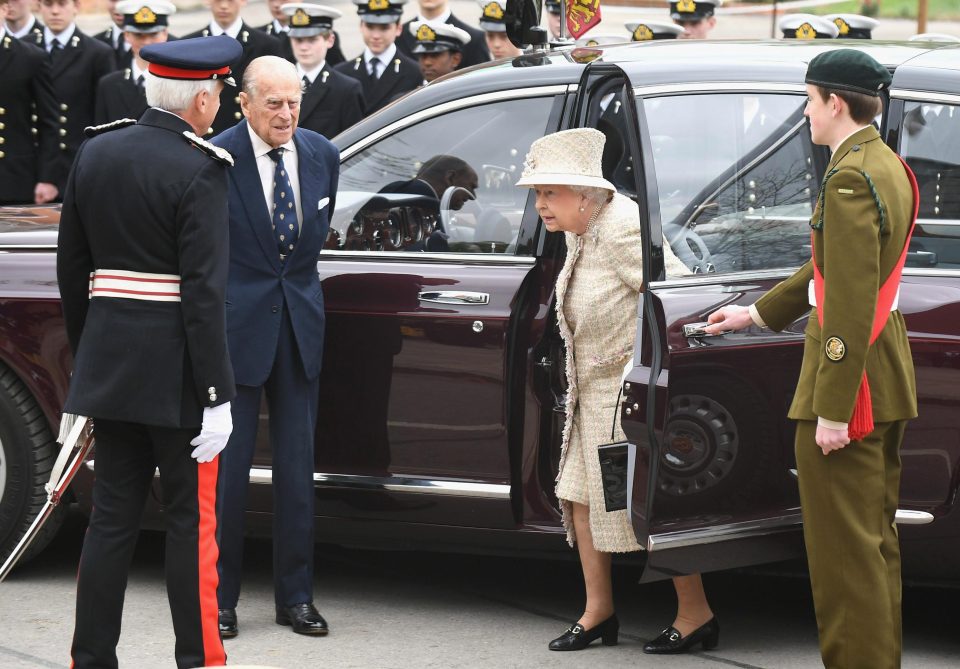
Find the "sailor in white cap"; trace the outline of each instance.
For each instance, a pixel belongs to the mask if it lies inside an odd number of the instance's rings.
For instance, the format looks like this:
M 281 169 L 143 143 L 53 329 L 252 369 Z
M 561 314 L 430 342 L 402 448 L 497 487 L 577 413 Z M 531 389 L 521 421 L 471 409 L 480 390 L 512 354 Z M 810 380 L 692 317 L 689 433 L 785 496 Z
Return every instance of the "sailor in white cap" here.
M 424 83 L 429 83 L 442 76 L 455 71 L 462 61 L 464 48 L 472 39 L 467 32 L 449 24 L 431 24 L 424 22 L 415 22 L 410 25 L 409 31 L 417 40 L 412 52 L 418 59 Z
M 778 28 L 782 33 L 783 38 L 804 40 L 817 39 L 829 39 L 836 38 L 839 34 L 839 30 L 836 24 L 824 17 L 802 13 L 789 14 L 781 18 L 778 24 Z
M 824 18 L 834 23 L 838 29 L 838 38 L 843 39 L 872 39 L 872 31 L 880 24 L 877 20 L 866 16 L 840 13 L 841 14 L 827 14 Z
M 330 139 L 363 118 L 364 112 L 363 86 L 356 80 L 334 70 L 326 60 L 329 50 L 336 44 L 336 37 L 333 31 L 333 21 L 343 16 L 340 11 L 323 5 L 308 3 L 286 3 L 280 7 L 287 20 L 289 38 L 298 73 L 302 81 L 304 93 L 300 106 L 299 127 L 310 129 Z
M 723 0 L 666 0 L 669 5 L 671 19 L 684 30 L 681 39 L 707 39 L 711 30 L 716 26 L 715 9 L 722 5 Z
M 482 12 L 479 23 L 481 29 L 484 33 L 487 46 L 493 59 L 518 56 L 522 54 L 522 50 L 514 45 L 507 36 L 505 18 L 506 0 L 478 0 Z
M 662 21 L 650 20 L 627 22 L 625 25 L 626 30 L 630 33 L 631 41 L 644 41 L 670 39 L 676 39 L 682 36 L 685 32 L 685 28 L 675 23 L 670 23 Z
M 360 30 L 365 46 L 362 54 L 337 66 L 336 70 L 359 81 L 363 87 L 366 113 L 371 114 L 401 95 L 421 85 L 422 77 L 417 62 L 400 52 L 396 43 L 401 31 L 401 17 L 406 0 L 354 0 L 360 20 Z
M 168 16 L 176 13 L 176 7 L 166 0 L 123 0 L 115 5 L 116 12 L 122 16 L 123 38 L 129 46 L 133 58 L 125 68 L 106 75 L 100 79 L 97 85 L 94 119 L 97 125 L 125 118 L 137 119 L 148 108 L 144 84 L 148 63 L 139 56 L 142 47 L 149 44 L 166 42 L 168 38 Z

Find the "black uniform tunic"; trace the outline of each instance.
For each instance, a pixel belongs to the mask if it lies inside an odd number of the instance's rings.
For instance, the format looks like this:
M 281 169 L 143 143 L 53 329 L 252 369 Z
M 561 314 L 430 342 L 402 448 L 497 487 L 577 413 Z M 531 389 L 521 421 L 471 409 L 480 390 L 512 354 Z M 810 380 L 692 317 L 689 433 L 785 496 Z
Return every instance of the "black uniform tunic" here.
M 336 71 L 328 63 L 305 91 L 301 104 L 298 125 L 303 128 L 309 129 L 331 138 L 362 119 L 364 115 L 364 99 L 362 85 L 354 79 Z
M 127 67 L 123 70 L 110 73 L 102 78 L 98 84 L 96 96 L 95 123 L 102 124 L 125 118 L 137 120 L 148 107 L 144 87 L 140 85 L 134 80 L 131 67 Z
M 352 60 L 342 63 L 333 69 L 360 82 L 362 86 L 365 100 L 365 113 L 369 115 L 382 108 L 399 96 L 416 88 L 422 84 L 423 78 L 418 63 L 404 55 L 398 48 L 393 58 L 385 67 L 379 78 L 374 78 L 369 75 L 362 55 Z
M 51 80 L 48 59 L 43 50 L 5 34 L 0 43 L 0 135 L 0 203 L 32 203 L 37 182 L 60 183 L 66 181 L 66 172 L 58 173 L 58 144 L 57 105 Z

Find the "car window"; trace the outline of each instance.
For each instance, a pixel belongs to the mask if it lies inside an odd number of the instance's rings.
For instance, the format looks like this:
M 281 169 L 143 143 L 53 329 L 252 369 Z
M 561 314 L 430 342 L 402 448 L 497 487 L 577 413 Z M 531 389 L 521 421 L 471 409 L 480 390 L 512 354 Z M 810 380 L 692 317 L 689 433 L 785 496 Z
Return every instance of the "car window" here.
M 910 267 L 934 267 L 944 269 L 960 269 L 960 106 L 906 102 L 900 152 L 916 175 L 920 194 L 920 204 L 917 224 L 912 237 L 906 265 Z
M 801 266 L 809 257 L 809 223 L 819 183 L 808 128 L 803 115 L 805 96 L 786 94 L 731 93 L 727 94 L 684 95 L 645 99 L 642 103 L 646 117 L 664 235 L 675 252 L 691 271 L 725 273 Z
M 391 251 L 513 254 L 529 190 L 516 187 L 530 143 L 545 134 L 553 99 L 529 98 L 489 103 L 433 117 L 399 131 L 357 153 L 342 164 L 335 212 L 327 248 L 355 251 Z

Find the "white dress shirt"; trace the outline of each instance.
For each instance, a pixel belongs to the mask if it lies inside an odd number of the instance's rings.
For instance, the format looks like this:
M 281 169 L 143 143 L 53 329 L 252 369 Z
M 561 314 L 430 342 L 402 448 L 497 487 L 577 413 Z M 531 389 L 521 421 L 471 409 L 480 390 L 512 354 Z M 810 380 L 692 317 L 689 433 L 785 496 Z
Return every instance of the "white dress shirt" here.
M 370 60 L 375 57 L 379 60 L 381 64 L 378 70 L 380 77 L 391 64 L 395 57 L 397 52 L 396 44 L 392 44 L 379 55 L 373 54 L 369 47 L 365 47 L 363 54 L 364 67 L 370 72 Z
M 437 17 L 432 19 L 428 19 L 424 17 L 419 13 L 416 20 L 425 23 L 433 25 L 437 25 L 447 23 L 448 19 L 452 16 L 452 11 L 448 8 L 446 11 Z
M 23 37 L 33 30 L 37 22 L 36 18 L 31 16 L 31 20 L 18 31 L 13 31 L 7 24 L 6 29 L 9 35 L 19 39 Z
M 44 38 L 45 48 L 48 53 L 52 50 L 52 45 L 54 40 L 60 42 L 61 46 L 66 48 L 76 29 L 75 23 L 71 23 L 60 33 L 55 35 L 50 29 L 51 28 L 45 26 L 44 31 Z
M 119 27 L 114 24 L 111 27 L 111 38 L 114 50 L 118 45 L 122 45 L 125 52 L 129 51 L 131 47 L 124 37 L 123 32 Z
M 273 29 L 273 34 L 288 33 L 289 31 L 289 25 L 284 25 L 280 23 L 277 19 L 273 19 L 272 23 Z
M 311 85 L 312 85 L 316 79 L 322 72 L 325 66 L 325 60 L 323 61 L 309 71 L 304 70 L 298 62 L 296 66 L 298 77 L 302 80 L 305 75 Z
M 226 34 L 237 40 L 243 24 L 242 17 L 238 17 L 235 22 L 225 29 L 220 27 L 215 21 L 211 22 L 209 26 L 210 36 L 217 36 Z
M 276 169 L 276 163 L 267 155 L 273 148 L 257 135 L 253 128 L 248 123 L 248 129 L 258 170 L 260 177 L 267 210 L 271 215 L 272 221 L 272 206 L 274 199 L 274 177 Z M 303 210 L 301 200 L 301 191 L 299 185 L 299 170 L 298 153 L 295 143 L 292 139 L 281 146 L 285 149 L 283 156 L 284 166 L 293 189 L 294 200 L 299 224 L 302 228 L 303 220 Z

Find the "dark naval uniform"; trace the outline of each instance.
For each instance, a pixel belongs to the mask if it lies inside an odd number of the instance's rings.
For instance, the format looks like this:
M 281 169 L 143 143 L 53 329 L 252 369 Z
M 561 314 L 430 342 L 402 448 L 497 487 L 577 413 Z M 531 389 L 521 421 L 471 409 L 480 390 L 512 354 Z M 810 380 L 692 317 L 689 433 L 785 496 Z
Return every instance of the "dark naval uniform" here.
M 115 26 L 112 25 L 103 31 L 95 34 L 94 38 L 108 46 L 114 51 L 116 66 L 121 69 L 129 67 L 133 57 L 132 49 L 126 42 L 121 28 L 116 28 L 116 46 L 114 42 Z
M 34 203 L 34 187 L 38 182 L 61 183 L 66 180 L 66 172 L 57 173 L 59 149 L 57 104 L 50 76 L 50 68 L 46 54 L 42 50 L 6 34 L 0 41 L 0 146 L 0 203 Z
M 99 80 L 115 69 L 114 53 L 103 44 L 76 29 L 59 55 L 50 54 L 52 79 L 58 107 L 59 158 L 56 163 L 56 170 L 63 178 L 55 184 L 63 194 L 66 178 L 80 145 L 85 138 L 84 128 L 93 124 L 95 113 L 95 94 Z
M 77 619 L 72 655 L 76 667 L 97 666 L 114 655 L 120 627 L 127 570 L 139 528 L 139 519 L 157 466 L 160 471 L 168 529 L 166 545 L 167 585 L 177 639 L 177 663 L 181 668 L 219 664 L 225 659 L 218 636 L 209 636 L 210 610 L 216 625 L 217 550 L 212 531 L 204 533 L 197 523 L 215 527 L 214 507 L 218 460 L 199 465 L 190 455 L 190 440 L 197 435 L 204 407 L 230 402 L 236 390 L 226 345 L 224 299 L 228 267 L 227 162 L 184 135 L 193 131 L 185 121 L 170 113 L 151 108 L 136 125 L 123 124 L 86 142 L 80 151 L 65 194 L 59 233 L 58 276 L 67 332 L 75 360 L 65 411 L 94 418 L 97 447 L 94 509 L 84 543 L 78 578 Z M 145 293 L 178 293 L 178 301 L 127 298 L 125 292 L 110 292 L 111 280 L 128 290 L 139 281 Z M 108 277 L 102 290 L 95 279 L 90 297 L 90 273 Z M 123 197 L 105 198 L 103 193 L 121 193 Z
M 875 343 L 869 343 L 878 304 L 878 290 L 899 262 L 914 215 L 913 189 L 904 167 L 873 126 L 865 126 L 843 141 L 832 155 L 811 222 L 813 230 L 813 259 L 754 304 L 763 323 L 777 331 L 809 312 L 801 374 L 788 416 L 797 420 L 796 451 L 805 537 L 823 660 L 828 669 L 852 668 L 889 669 L 901 666 L 901 596 L 899 544 L 895 522 L 900 476 L 899 448 L 907 420 L 917 415 L 914 369 L 903 316 L 894 304 Z M 824 455 L 815 440 L 818 420 L 855 425 L 852 415 L 865 371 L 872 403 L 874 430 L 860 440 L 851 433 L 849 445 Z M 816 307 L 811 312 L 810 282 L 814 275 L 814 262 L 824 277 L 821 326 Z M 807 82 L 839 88 L 832 78 L 814 78 L 819 56 L 811 62 Z M 877 75 L 867 91 L 889 83 L 889 73 L 875 64 Z M 854 71 L 842 55 L 835 65 L 843 71 Z M 821 55 L 842 54 L 843 50 Z
M 251 61 L 261 56 L 272 55 L 282 57 L 280 43 L 275 37 L 267 35 L 263 31 L 255 29 L 244 22 L 237 36 L 239 42 L 243 49 L 243 54 L 240 60 L 232 66 L 231 71 L 239 87 L 241 83 L 244 71 Z M 239 89 L 225 87 L 221 94 L 221 106 L 212 125 L 212 135 L 216 135 L 239 122 L 243 117 L 240 106 Z M 209 26 L 199 31 L 186 35 L 182 39 L 210 36 L 211 32 Z
M 98 84 L 96 96 L 95 120 L 98 125 L 125 118 L 137 120 L 148 107 L 144 86 L 133 78 L 132 68 L 128 67 L 123 70 L 111 73 L 103 77 Z
M 474 65 L 489 62 L 491 58 L 483 31 L 478 29 L 463 22 L 451 14 L 445 22 L 467 32 L 471 38 L 468 44 L 463 48 L 463 57 L 458 69 L 462 69 Z M 403 29 L 396 41 L 397 46 L 406 56 L 414 57 L 414 48 L 417 44 L 416 38 L 410 31 L 410 26 L 418 19 L 413 19 L 403 24 Z
M 424 82 L 418 63 L 401 53 L 398 48 L 393 58 L 386 66 L 378 78 L 370 77 L 362 56 L 338 65 L 334 70 L 360 82 L 364 96 L 366 115 L 371 114 L 385 106 L 396 98 L 418 87 Z
M 305 91 L 301 104 L 298 126 L 320 133 L 329 139 L 361 120 L 364 115 L 364 98 L 362 85 L 356 80 L 332 69 L 328 63 Z

